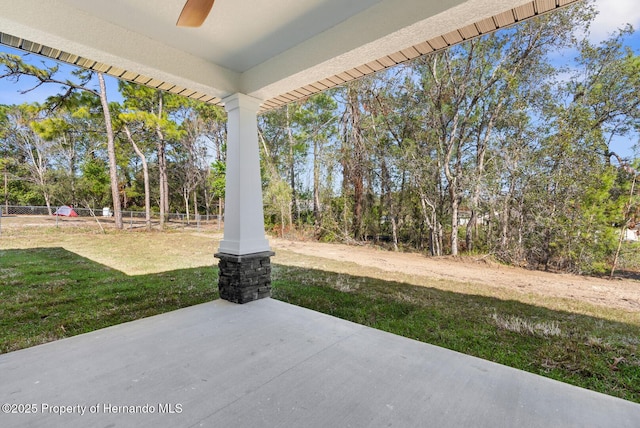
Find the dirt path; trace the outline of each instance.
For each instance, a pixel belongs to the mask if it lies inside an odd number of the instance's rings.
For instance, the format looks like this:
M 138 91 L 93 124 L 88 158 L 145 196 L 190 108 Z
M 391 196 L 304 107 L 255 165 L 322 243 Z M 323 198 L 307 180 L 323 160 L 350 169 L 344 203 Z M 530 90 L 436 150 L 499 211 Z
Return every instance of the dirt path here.
M 466 257 L 456 259 L 448 257 L 430 258 L 414 253 L 396 253 L 365 246 L 353 246 L 312 242 L 303 242 L 280 239 L 270 239 L 271 244 L 276 252 L 281 249 L 304 255 L 354 263 L 363 266 L 376 268 L 392 272 L 401 272 L 412 275 L 463 282 L 483 284 L 489 287 L 516 290 L 524 294 L 534 294 L 579 300 L 603 306 L 635 311 L 640 311 L 640 281 L 616 279 L 611 280 L 573 275 L 534 271 L 501 265 L 481 259 Z
M 276 252 L 275 263 L 303 265 L 312 268 L 326 268 L 356 275 L 368 275 L 367 269 L 374 268 L 387 272 L 392 280 L 407 281 L 408 276 L 415 278 L 409 282 L 419 285 L 428 284 L 430 278 L 454 282 L 459 292 L 477 292 L 510 298 L 514 291 L 523 295 L 547 296 L 594 304 L 602 307 L 619 308 L 640 315 L 640 281 L 629 279 L 612 280 L 526 270 L 497 264 L 484 259 L 468 257 L 453 258 L 447 257 L 431 258 L 415 253 L 396 253 L 367 246 L 351 246 L 270 238 L 271 245 Z M 56 219 L 48 216 L 11 216 L 2 218 L 2 230 L 0 248 L 27 248 L 37 246 L 62 246 L 83 256 L 133 275 L 190 267 L 205 266 L 215 262 L 212 257 L 223 234 L 211 227 L 201 233 L 194 230 L 177 229 L 167 233 L 127 234 L 124 240 L 117 234 L 96 234 L 87 230 L 99 231 L 94 220 L 89 218 L 59 219 L 56 229 Z M 363 268 L 355 272 L 347 263 L 353 263 Z M 81 235 L 65 233 L 75 228 Z M 41 232 L 41 226 L 50 226 L 46 233 Z M 307 260 L 294 260 L 296 253 Z M 131 258 L 131 254 L 145 256 Z

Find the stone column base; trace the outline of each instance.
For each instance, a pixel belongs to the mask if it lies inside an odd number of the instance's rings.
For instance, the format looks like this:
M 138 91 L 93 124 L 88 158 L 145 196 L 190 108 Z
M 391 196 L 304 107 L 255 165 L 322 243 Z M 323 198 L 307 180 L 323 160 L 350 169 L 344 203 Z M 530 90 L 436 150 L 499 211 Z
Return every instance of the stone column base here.
M 225 253 L 217 253 L 213 256 L 218 258 L 219 280 L 218 284 L 220 297 L 231 302 L 243 304 L 252 301 L 271 296 L 271 274 L 270 257 L 276 253 L 269 251 L 239 256 Z

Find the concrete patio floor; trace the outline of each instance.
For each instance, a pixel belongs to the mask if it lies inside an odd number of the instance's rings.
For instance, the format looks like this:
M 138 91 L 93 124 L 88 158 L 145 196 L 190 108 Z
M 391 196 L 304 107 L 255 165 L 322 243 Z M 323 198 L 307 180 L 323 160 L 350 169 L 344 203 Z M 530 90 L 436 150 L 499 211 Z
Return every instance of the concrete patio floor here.
M 220 300 L 22 350 L 0 356 L 0 403 L 8 403 L 0 414 L 0 427 L 365 427 L 640 427 L 639 405 L 356 324 L 271 299 L 265 299 L 240 306 Z M 24 414 L 5 413 L 7 408 Z

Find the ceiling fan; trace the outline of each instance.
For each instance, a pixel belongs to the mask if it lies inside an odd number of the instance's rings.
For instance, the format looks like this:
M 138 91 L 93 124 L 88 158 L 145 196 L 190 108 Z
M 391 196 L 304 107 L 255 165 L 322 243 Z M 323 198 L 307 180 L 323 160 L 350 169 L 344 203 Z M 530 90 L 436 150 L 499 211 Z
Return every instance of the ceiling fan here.
M 215 0 L 187 0 L 184 6 L 176 24 L 179 27 L 200 27 L 208 16 Z

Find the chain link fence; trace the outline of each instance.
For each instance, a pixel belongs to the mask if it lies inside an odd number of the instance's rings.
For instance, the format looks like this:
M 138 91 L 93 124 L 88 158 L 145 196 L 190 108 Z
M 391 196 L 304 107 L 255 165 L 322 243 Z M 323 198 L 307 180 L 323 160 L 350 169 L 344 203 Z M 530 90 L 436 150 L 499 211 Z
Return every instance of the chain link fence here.
M 61 221 L 69 222 L 74 219 L 78 220 L 77 223 L 89 226 L 94 225 L 102 227 L 114 224 L 112 209 L 108 208 L 94 209 L 85 208 L 67 207 L 26 206 L 0 205 L 0 234 L 3 226 L 7 226 L 10 220 L 16 218 L 34 219 L 38 216 L 43 224 L 49 224 L 54 223 L 57 227 Z M 172 228 L 189 227 L 197 229 L 206 227 L 221 230 L 223 221 L 218 214 L 189 214 L 176 212 L 165 214 L 165 225 Z M 145 228 L 146 224 L 145 211 L 122 211 L 124 228 L 134 229 Z M 160 214 L 151 212 L 151 227 L 160 226 Z M 72 215 L 69 210 L 73 211 Z

